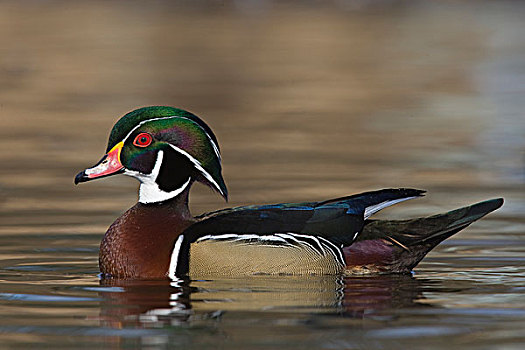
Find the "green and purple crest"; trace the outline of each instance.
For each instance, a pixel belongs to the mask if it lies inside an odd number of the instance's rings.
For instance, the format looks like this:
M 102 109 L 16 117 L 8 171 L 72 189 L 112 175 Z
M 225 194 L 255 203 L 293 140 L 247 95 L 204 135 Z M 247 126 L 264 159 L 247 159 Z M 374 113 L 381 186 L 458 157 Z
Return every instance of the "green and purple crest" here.
M 107 147 L 106 156 L 94 167 L 86 170 L 77 176 L 76 182 L 87 181 L 97 177 L 107 176 L 121 172 L 138 178 L 142 185 L 155 182 L 160 192 L 172 192 L 179 188 L 186 187 L 190 184 L 192 179 L 205 183 L 214 189 L 227 199 L 227 189 L 223 180 L 220 153 L 216 137 L 211 130 L 200 118 L 189 112 L 176 108 L 164 106 L 154 106 L 141 108 L 128 113 L 118 120 L 111 131 Z

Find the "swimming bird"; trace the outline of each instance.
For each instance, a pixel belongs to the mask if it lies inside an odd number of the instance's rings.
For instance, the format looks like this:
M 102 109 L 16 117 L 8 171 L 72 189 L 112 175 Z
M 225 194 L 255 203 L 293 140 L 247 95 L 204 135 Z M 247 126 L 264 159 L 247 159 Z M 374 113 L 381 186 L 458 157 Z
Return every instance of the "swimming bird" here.
M 217 137 L 203 120 L 188 111 L 168 106 L 152 106 L 137 109 L 126 114 L 118 120 L 111 130 L 106 153 L 96 165 L 80 172 L 75 178 L 75 184 L 118 174 L 132 176 L 140 181 L 138 202 L 123 214 L 109 227 L 100 245 L 99 264 L 103 278 L 140 279 L 180 278 L 188 275 L 192 278 L 239 276 L 259 274 L 282 275 L 301 275 L 406 273 L 411 271 L 429 251 L 441 242 L 502 205 L 503 199 L 497 198 L 433 216 L 406 220 L 372 220 L 372 216 L 379 211 L 394 204 L 423 196 L 425 191 L 407 188 L 394 188 L 378 190 L 324 201 L 242 206 L 220 210 L 193 217 L 188 207 L 188 194 L 193 183 L 197 181 L 210 187 L 227 201 L 228 193 L 222 174 L 221 155 Z

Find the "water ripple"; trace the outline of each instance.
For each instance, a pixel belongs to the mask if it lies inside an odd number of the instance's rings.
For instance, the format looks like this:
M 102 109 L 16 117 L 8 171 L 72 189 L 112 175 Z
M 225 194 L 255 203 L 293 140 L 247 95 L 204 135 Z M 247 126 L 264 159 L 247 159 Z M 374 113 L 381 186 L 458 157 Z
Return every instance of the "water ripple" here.
M 44 302 L 76 302 L 93 301 L 97 301 L 101 300 L 100 298 L 82 297 L 61 296 L 45 295 L 29 294 L 7 293 L 0 293 L 0 300 L 19 301 Z

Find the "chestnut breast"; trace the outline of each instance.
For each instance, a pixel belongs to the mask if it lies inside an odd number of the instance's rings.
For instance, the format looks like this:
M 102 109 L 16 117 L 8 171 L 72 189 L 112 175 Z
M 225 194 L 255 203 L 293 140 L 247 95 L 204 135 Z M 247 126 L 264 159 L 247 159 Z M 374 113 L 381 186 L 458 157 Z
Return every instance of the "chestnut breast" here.
M 176 239 L 182 231 L 194 222 L 188 210 L 181 210 L 178 203 L 146 204 L 137 203 L 116 220 L 108 229 L 100 245 L 99 263 L 102 272 L 106 277 L 123 278 L 135 278 L 148 279 L 165 278 L 168 271 L 173 247 Z

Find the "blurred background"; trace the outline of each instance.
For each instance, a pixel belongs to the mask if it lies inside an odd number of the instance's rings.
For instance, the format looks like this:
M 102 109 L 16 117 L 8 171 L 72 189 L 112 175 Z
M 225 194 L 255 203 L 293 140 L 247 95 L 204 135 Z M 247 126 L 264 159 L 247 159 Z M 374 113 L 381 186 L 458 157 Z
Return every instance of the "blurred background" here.
M 390 1 L 384 0 L 284 1 L 82 1 L 0 1 L 0 212 L 1 278 L 10 306 L 2 310 L 5 324 L 26 324 L 16 317 L 27 304 L 11 304 L 11 295 L 28 295 L 39 285 L 41 295 L 72 294 L 64 285 L 96 285 L 98 243 L 110 223 L 137 200 L 136 180 L 118 176 L 74 187 L 73 178 L 79 171 L 96 163 L 104 153 L 109 132 L 118 118 L 134 108 L 151 105 L 171 105 L 194 112 L 208 123 L 218 138 L 223 157 L 223 170 L 231 201 L 226 205 L 210 190 L 198 184 L 190 194 L 193 214 L 232 205 L 326 199 L 386 187 L 413 187 L 429 190 L 427 197 L 388 210 L 380 215 L 399 218 L 431 214 L 493 197 L 506 197 L 505 207 L 436 249 L 420 267 L 420 274 L 443 281 L 464 278 L 462 271 L 480 268 L 478 279 L 501 284 L 505 275 L 516 308 L 525 307 L 523 286 L 525 185 L 525 3 L 517 1 Z M 437 299 L 465 305 L 473 296 L 441 295 Z M 502 307 L 489 288 L 481 308 Z M 20 328 L 6 330 L 16 345 Z M 88 313 L 98 314 L 96 302 Z M 40 309 L 34 316 L 50 308 L 47 304 Z
M 327 198 L 362 190 L 393 186 L 413 186 L 428 189 L 438 203 L 454 205 L 485 197 L 517 195 L 525 181 L 524 159 L 525 133 L 524 103 L 525 83 L 525 40 L 523 23 L 525 6 L 518 2 L 476 2 L 335 1 L 331 3 L 252 1 L 214 2 L 27 2 L 3 2 L 0 6 L 0 117 L 2 210 L 43 210 L 71 208 L 71 201 L 82 206 L 87 198 L 111 192 L 111 203 L 96 202 L 119 210 L 135 202 L 135 180 L 116 178 L 74 188 L 71 178 L 80 170 L 97 162 L 103 153 L 111 127 L 120 116 L 137 107 L 151 105 L 170 105 L 190 110 L 208 122 L 217 135 L 222 148 L 225 178 L 230 190 L 232 204 Z M 218 197 L 197 190 L 192 201 L 197 212 L 222 205 Z M 505 210 L 514 208 L 512 199 Z

